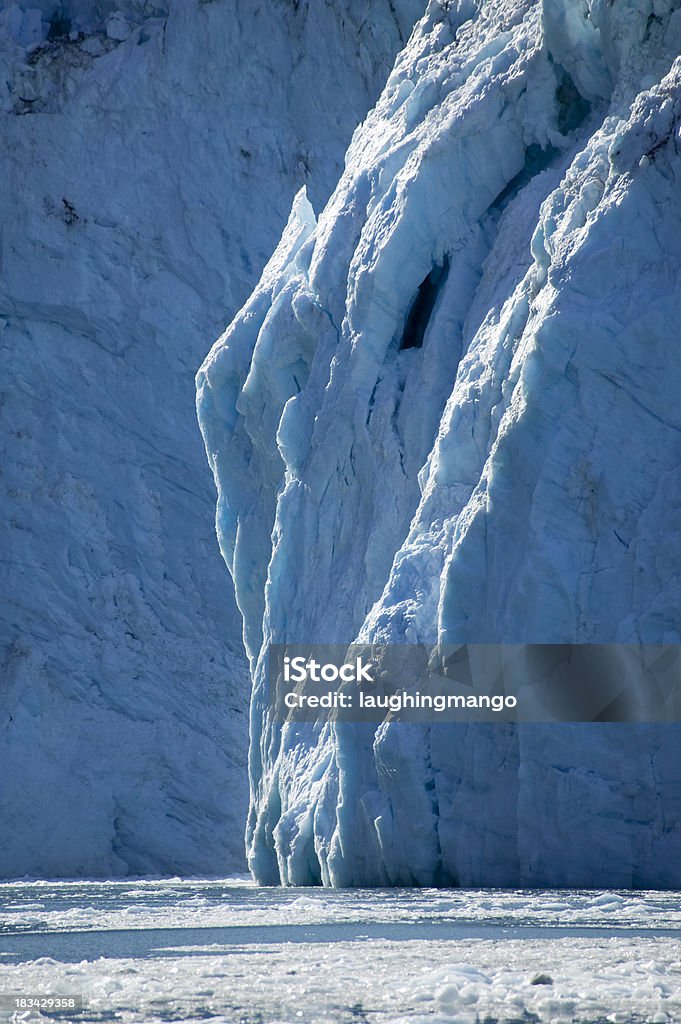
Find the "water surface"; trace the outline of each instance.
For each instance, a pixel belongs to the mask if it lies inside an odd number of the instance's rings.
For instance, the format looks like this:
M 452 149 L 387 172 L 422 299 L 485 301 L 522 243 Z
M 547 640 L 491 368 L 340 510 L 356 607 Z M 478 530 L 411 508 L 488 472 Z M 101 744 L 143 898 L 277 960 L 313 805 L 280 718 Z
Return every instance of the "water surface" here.
M 576 891 L 426 890 L 341 890 L 262 888 L 242 878 L 218 880 L 169 879 L 102 882 L 25 882 L 0 884 L 0 993 L 82 996 L 84 1008 L 61 1019 L 104 1022 L 207 1021 L 246 1024 L 336 1024 L 446 1024 L 491 1021 L 681 1022 L 681 894 Z

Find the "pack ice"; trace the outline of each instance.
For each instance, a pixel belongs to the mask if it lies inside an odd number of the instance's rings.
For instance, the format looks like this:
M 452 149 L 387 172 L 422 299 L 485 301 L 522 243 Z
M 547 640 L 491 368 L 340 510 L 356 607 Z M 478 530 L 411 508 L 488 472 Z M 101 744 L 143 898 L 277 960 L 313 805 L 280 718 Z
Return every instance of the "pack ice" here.
M 681 885 L 681 773 L 676 726 L 607 724 L 450 726 L 279 724 L 266 708 L 264 652 L 270 642 L 679 642 L 681 638 L 681 361 L 677 355 L 681 252 L 680 156 L 681 92 L 681 5 L 664 0 L 510 0 L 487 2 L 430 0 L 375 107 L 353 138 L 339 185 L 317 219 L 304 190 L 297 195 L 285 233 L 251 298 L 207 357 L 198 375 L 198 411 L 218 490 L 217 529 L 221 550 L 234 580 L 254 682 L 251 712 L 249 863 L 260 882 L 338 885 L 417 884 L 658 887 Z
M 194 412 L 194 376 L 207 344 L 246 300 L 285 224 L 291 202 L 302 180 L 321 204 L 337 181 L 351 133 L 378 95 L 421 7 L 420 0 L 376 0 L 370 21 L 360 0 L 311 5 L 221 0 L 0 0 L 0 330 L 2 449 L 0 594 L 0 876 L 224 872 L 242 867 L 247 795 L 246 768 L 248 677 L 240 639 L 241 624 L 213 538 L 213 495 Z

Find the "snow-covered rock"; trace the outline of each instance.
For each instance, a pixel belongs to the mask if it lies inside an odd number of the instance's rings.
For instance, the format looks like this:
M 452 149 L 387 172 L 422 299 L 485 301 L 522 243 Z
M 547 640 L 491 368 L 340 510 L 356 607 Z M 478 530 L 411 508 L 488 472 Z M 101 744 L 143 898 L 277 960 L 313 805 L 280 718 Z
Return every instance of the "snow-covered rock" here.
M 339 185 L 317 221 L 303 194 L 295 202 L 287 230 L 257 289 L 202 366 L 197 378 L 199 418 L 219 493 L 217 524 L 221 547 L 235 583 L 254 675 L 251 717 L 249 860 L 257 879 L 290 883 L 629 886 L 681 886 L 681 777 L 677 726 L 582 724 L 544 726 L 280 725 L 266 705 L 266 651 L 271 642 L 679 643 L 681 598 L 681 365 L 676 354 L 681 255 L 681 66 L 677 3 L 644 0 L 457 0 L 431 0 L 372 113 L 352 139 Z
M 319 207 L 335 185 L 351 133 L 374 101 L 421 7 L 420 0 L 376 0 L 370 20 L 360 0 L 308 5 L 279 0 L 21 0 L 0 3 L 0 180 L 0 319 L 3 437 L 0 651 L 0 875 L 95 875 L 134 872 L 225 872 L 241 865 L 247 797 L 246 762 L 248 682 L 239 620 L 214 540 L 213 494 L 194 414 L 193 376 L 206 348 L 249 294 L 286 220 L 293 196 L 304 183 Z

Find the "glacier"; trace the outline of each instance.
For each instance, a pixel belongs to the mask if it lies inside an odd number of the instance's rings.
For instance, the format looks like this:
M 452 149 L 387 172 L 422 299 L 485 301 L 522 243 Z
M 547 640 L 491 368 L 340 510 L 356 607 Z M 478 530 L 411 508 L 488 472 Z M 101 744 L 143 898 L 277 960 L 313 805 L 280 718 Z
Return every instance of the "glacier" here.
M 247 799 L 246 760 L 249 679 L 241 642 L 241 623 L 213 537 L 213 496 L 194 410 L 194 376 L 207 344 L 247 299 L 285 223 L 293 197 L 304 182 L 320 208 L 337 182 L 351 133 L 377 97 L 421 7 L 420 0 L 376 0 L 369 20 L 361 0 L 322 4 L 225 0 L 0 0 L 0 180 L 0 337 L 2 341 L 2 535 L 0 635 L 0 876 L 102 876 L 155 873 L 218 873 L 242 868 Z
M 267 650 L 272 643 L 679 643 L 681 597 L 681 371 L 674 353 L 680 286 L 681 5 L 674 0 L 429 0 L 375 107 L 352 137 L 340 182 L 318 217 L 304 188 L 294 199 L 288 224 L 253 293 L 210 352 L 197 374 L 197 409 L 218 496 L 216 525 L 220 547 L 232 577 L 252 676 L 248 861 L 256 880 L 266 884 L 671 887 L 681 886 L 681 773 L 678 726 L 649 724 L 467 725 L 280 723 L 266 698 Z

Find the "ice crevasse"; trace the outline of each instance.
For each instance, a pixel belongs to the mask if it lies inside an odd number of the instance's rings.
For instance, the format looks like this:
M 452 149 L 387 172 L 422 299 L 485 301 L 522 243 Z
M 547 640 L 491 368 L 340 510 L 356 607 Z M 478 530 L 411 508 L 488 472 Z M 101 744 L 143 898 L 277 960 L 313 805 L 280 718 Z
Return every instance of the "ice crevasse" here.
M 287 228 L 254 293 L 207 357 L 197 376 L 199 417 L 218 492 L 217 535 L 235 586 L 253 678 L 247 848 L 251 869 L 261 883 L 351 885 L 681 886 L 681 767 L 676 725 L 595 724 L 527 725 L 285 724 L 272 718 L 265 696 L 266 652 L 271 642 L 348 642 L 678 643 L 681 639 L 681 362 L 677 355 L 681 254 L 681 5 L 669 0 L 506 0 L 502 3 L 431 0 L 399 58 L 377 105 L 354 135 L 338 187 L 317 219 L 303 191 L 295 200 Z

